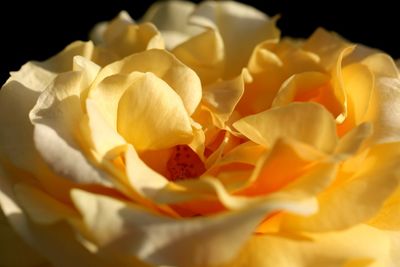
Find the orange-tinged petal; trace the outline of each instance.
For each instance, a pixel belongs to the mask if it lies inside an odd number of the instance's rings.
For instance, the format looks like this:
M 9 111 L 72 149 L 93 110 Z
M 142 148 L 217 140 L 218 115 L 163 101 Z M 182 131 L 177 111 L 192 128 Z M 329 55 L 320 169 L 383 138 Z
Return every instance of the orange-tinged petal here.
M 253 80 L 246 86 L 244 94 L 238 105 L 239 110 L 241 114 L 246 115 L 257 113 L 265 110 L 269 108 L 283 83 L 293 75 L 304 72 L 323 72 L 323 68 L 319 64 L 319 57 L 313 53 L 303 50 L 292 42 L 285 40 L 279 43 L 271 41 L 266 41 L 259 44 L 254 50 L 248 64 L 248 68 Z
M 363 162 L 363 167 L 357 171 L 351 176 L 339 183 L 336 183 L 330 188 L 319 195 L 319 211 L 315 214 L 308 217 L 304 217 L 289 215 L 283 220 L 283 226 L 291 230 L 318 231 L 316 232 L 344 229 L 351 227 L 356 224 L 364 222 L 370 219 L 378 212 L 385 201 L 395 190 L 399 183 L 400 173 L 397 167 L 400 163 L 399 150 L 399 144 L 385 144 L 371 148 L 367 157 Z
M 241 195 L 250 196 L 267 194 L 278 190 L 300 177 L 309 172 L 312 172 L 312 168 L 315 167 L 315 161 L 322 159 L 324 155 L 303 144 L 290 143 L 283 140 L 278 140 L 268 153 L 261 157 L 247 187 L 237 193 Z M 290 169 L 286 167 L 290 165 Z
M 391 255 L 392 251 L 398 249 L 398 245 L 393 242 L 390 234 L 375 228 L 365 225 L 358 225 L 345 231 L 339 231 L 317 234 L 308 234 L 298 237 L 294 235 L 254 235 L 244 247 L 238 257 L 233 260 L 230 264 L 220 265 L 224 267 L 237 267 L 242 266 L 257 267 L 261 266 L 266 267 L 273 267 L 277 266 L 284 267 L 318 267 L 322 266 L 337 267 L 363 267 L 370 266 L 379 267 L 396 266 L 396 259 Z
M 400 188 L 397 188 L 395 192 L 385 201 L 383 205 L 379 211 L 368 223 L 374 227 L 381 229 L 396 231 L 400 230 Z
M 92 234 L 95 243 L 125 257 L 137 256 L 138 258 L 150 263 L 177 266 L 211 266 L 223 263 L 232 259 L 249 237 L 261 220 L 270 213 L 278 209 L 290 210 L 294 212 L 309 213 L 311 208 L 310 203 L 303 203 L 299 201 L 279 200 L 266 203 L 261 202 L 245 210 L 221 214 L 214 216 L 183 219 L 175 219 L 160 216 L 141 207 L 104 196 L 92 194 L 75 189 L 72 194 L 75 204 L 82 215 L 85 223 Z
M 254 115 L 248 116 L 232 124 L 237 130 L 248 138 L 256 143 L 261 144 L 267 147 L 271 147 L 280 138 L 290 138 L 310 145 L 324 152 L 330 152 L 335 148 L 337 141 L 336 130 L 336 126 L 332 116 L 322 105 L 311 103 L 293 103 L 286 106 L 274 108 Z

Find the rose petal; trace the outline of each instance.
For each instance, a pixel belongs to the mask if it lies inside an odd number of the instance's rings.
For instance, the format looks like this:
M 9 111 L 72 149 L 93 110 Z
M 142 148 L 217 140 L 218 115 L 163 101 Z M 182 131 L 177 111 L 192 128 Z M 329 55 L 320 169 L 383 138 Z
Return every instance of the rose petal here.
M 100 28 L 95 28 L 93 34 L 101 35 L 96 38 L 101 40 L 101 45 L 105 47 L 116 54 L 121 58 L 139 52 L 149 49 L 155 48 L 164 49 L 164 42 L 161 35 L 153 24 L 149 23 L 135 24 L 126 11 L 122 11 L 115 19 Z
M 21 183 L 14 186 L 15 197 L 18 202 L 24 209 L 29 216 L 35 223 L 42 224 L 53 224 L 62 220 L 66 218 L 70 218 L 77 217 L 76 211 L 75 211 L 70 207 L 61 202 L 58 201 L 42 191 L 32 186 L 25 184 Z
M 14 164 L 20 168 L 27 171 L 34 172 L 36 168 L 36 164 L 39 156 L 34 147 L 32 139 L 33 132 L 33 128 L 28 116 L 29 112 L 35 104 L 36 100 L 39 95 L 39 93 L 32 90 L 17 81 L 10 81 L 5 84 L 0 91 L 0 122 L 2 126 L 0 133 L 0 151 Z
M 320 62 L 323 67 L 328 71 L 334 68 L 334 65 L 336 65 L 338 56 L 345 48 L 349 46 L 349 43 L 336 34 L 328 31 L 322 28 L 318 28 L 307 40 L 302 46 L 302 48 L 313 53 L 317 54 L 320 58 Z
M 75 204 L 81 213 L 88 228 L 94 236 L 94 240 L 99 246 L 128 257 L 135 256 L 149 263 L 177 266 L 210 266 L 222 263 L 232 259 L 251 234 L 257 224 L 268 214 L 278 209 L 287 209 L 301 212 L 308 210 L 308 205 L 292 202 L 276 202 L 265 204 L 260 204 L 246 210 L 209 217 L 201 217 L 193 219 L 184 219 L 178 220 L 166 217 L 162 217 L 133 204 L 129 204 L 104 196 L 96 195 L 75 189 L 72 194 Z
M 302 238 L 294 236 L 266 235 L 253 236 L 242 251 L 238 257 L 234 259 L 231 263 L 222 267 L 234 267 L 245 266 L 254 267 L 258 266 L 269 267 L 279 266 L 283 267 L 296 266 L 320 266 L 339 267 L 350 266 L 354 267 L 379 266 L 396 266 L 397 262 L 391 254 L 391 251 L 397 251 L 398 247 L 391 239 L 390 234 L 375 228 L 365 225 L 359 225 L 348 230 L 339 232 L 331 232 L 311 235 L 307 234 Z M 268 251 L 268 256 L 265 255 L 264 251 Z
M 104 185 L 111 186 L 108 175 L 92 165 L 80 149 L 76 129 L 76 123 L 82 119 L 82 110 L 80 100 L 80 96 L 85 84 L 81 81 L 86 81 L 84 73 L 80 72 L 67 72 L 58 76 L 53 83 L 40 97 L 36 105 L 31 112 L 30 116 L 34 126 L 34 141 L 36 148 L 54 172 L 74 182 L 81 183 L 96 183 Z
M 274 108 L 254 115 L 248 116 L 234 123 L 233 126 L 240 132 L 248 138 L 256 143 L 261 144 L 267 147 L 271 147 L 278 138 L 289 138 L 306 143 L 325 152 L 330 152 L 335 148 L 337 141 L 336 130 L 336 126 L 332 116 L 327 110 L 318 104 L 311 103 L 293 103 L 283 107 Z
M 10 224 L 13 228 L 23 239 L 26 243 L 35 248 L 38 253 L 46 258 L 52 265 L 62 267 L 75 266 L 79 267 L 90 266 L 108 266 L 110 265 L 97 259 L 90 253 L 76 240 L 76 236 L 66 224 L 56 224 L 52 226 L 40 226 L 33 223 L 27 218 L 26 214 L 18 205 L 12 189 L 13 182 L 6 172 L 0 169 L 0 186 L 2 190 L 0 192 L 0 202 L 3 210 Z M 61 257 L 63 260 L 59 261 Z
M 397 167 L 400 163 L 399 150 L 398 144 L 385 144 L 371 148 L 368 156 L 363 162 L 363 168 L 359 170 L 353 175 L 346 179 L 340 177 L 336 178 L 341 180 L 319 196 L 320 209 L 317 213 L 308 217 L 304 217 L 289 215 L 283 220 L 283 226 L 290 229 L 310 231 L 329 231 L 349 228 L 358 223 L 361 223 L 373 217 L 378 211 L 387 198 L 392 194 L 399 184 L 399 172 Z
M 270 108 L 272 103 L 283 83 L 293 75 L 305 72 L 324 72 L 323 68 L 319 64 L 320 59 L 316 54 L 306 51 L 289 41 L 284 41 L 277 43 L 270 40 L 261 43 L 256 46 L 252 54 L 248 64 L 248 69 L 253 79 L 246 87 L 244 94 L 238 105 L 240 113 L 244 115 L 248 115 L 260 112 Z M 253 103 L 250 105 L 247 103 Z
M 117 147 L 127 144 L 123 137 L 120 136 L 117 131 L 110 126 L 105 120 L 103 116 L 100 112 L 98 108 L 96 103 L 91 99 L 86 99 L 87 117 L 87 126 L 89 130 L 87 134 L 88 141 L 93 147 L 97 156 L 101 159 L 106 156 L 108 152 Z
M 224 78 L 232 78 L 238 75 L 246 65 L 256 44 L 267 39 L 274 39 L 279 38 L 280 32 L 275 26 L 275 19 L 270 19 L 268 16 L 254 8 L 238 2 L 230 1 L 217 2 L 209 1 L 204 1 L 198 5 L 190 17 L 190 22 L 197 25 L 218 30 L 224 42 L 226 60 L 224 64 L 228 67 L 225 70 Z
M 176 59 L 173 55 L 164 50 L 153 49 L 144 52 L 135 54 L 113 63 L 102 69 L 93 84 L 88 97 L 95 98 L 102 97 L 100 92 L 96 92 L 96 86 L 107 77 L 116 74 L 129 74 L 136 71 L 139 72 L 151 72 L 164 81 L 181 97 L 187 112 L 191 115 L 198 105 L 201 99 L 202 90 L 200 81 L 196 73 Z
M 126 170 L 129 181 L 134 189 L 143 196 L 145 196 L 151 199 L 155 195 L 159 189 L 163 188 L 168 183 L 167 179 L 153 170 L 144 163 L 139 157 L 136 151 L 130 146 L 125 153 L 126 166 Z
M 119 133 L 138 150 L 153 149 L 161 149 L 171 147 L 178 144 L 187 144 L 192 140 L 193 136 L 190 119 L 186 112 L 181 99 L 175 91 L 170 88 L 167 84 L 152 73 L 138 74 L 126 90 L 119 101 L 118 108 L 117 128 Z
M 375 89 L 371 97 L 372 101 L 370 105 L 370 109 L 365 119 L 373 122 L 374 132 L 370 141 L 372 143 L 380 143 L 395 142 L 400 140 L 400 123 L 399 125 L 400 108 L 398 104 L 400 100 L 400 79 L 394 78 L 379 77 L 376 81 Z
M 303 144 L 279 139 L 274 145 L 269 152 L 260 157 L 253 174 L 250 178 L 246 187 L 239 191 L 241 195 L 251 196 L 258 195 L 262 195 L 277 191 L 287 185 L 304 175 L 308 173 L 312 173 L 316 166 L 318 161 L 324 159 L 324 154 L 322 154 L 310 147 Z M 292 166 L 289 168 L 285 167 L 287 166 Z
M 195 8 L 196 4 L 186 1 L 160 1 L 151 6 L 141 20 L 144 22 L 150 22 L 156 25 L 156 26 L 161 32 L 163 37 L 164 37 L 167 49 L 172 50 L 176 46 L 183 42 L 188 38 L 201 32 L 202 28 L 192 25 L 188 23 L 188 18 Z
M 195 71 L 199 76 L 203 84 L 210 84 L 222 76 L 224 69 L 224 45 L 221 37 L 217 30 L 209 29 L 202 33 L 187 40 L 176 47 L 171 51 L 175 56 L 185 64 Z
M 368 223 L 371 225 L 380 229 L 398 231 L 400 230 L 400 226 L 398 222 L 400 221 L 400 190 L 398 187 L 395 192 L 385 201 L 383 205 L 379 211 Z
M 336 148 L 335 149 L 335 154 L 347 155 L 351 155 L 356 153 L 364 143 L 365 142 L 367 138 L 371 136 L 373 132 L 372 124 L 370 123 L 364 123 L 354 128 L 340 139 Z
M 221 129 L 225 128 L 225 124 L 229 119 L 233 112 L 236 106 L 243 94 L 244 90 L 245 74 L 240 74 L 235 78 L 231 80 L 219 81 L 212 84 L 204 88 L 203 93 L 203 103 L 211 112 L 213 119 L 215 125 Z

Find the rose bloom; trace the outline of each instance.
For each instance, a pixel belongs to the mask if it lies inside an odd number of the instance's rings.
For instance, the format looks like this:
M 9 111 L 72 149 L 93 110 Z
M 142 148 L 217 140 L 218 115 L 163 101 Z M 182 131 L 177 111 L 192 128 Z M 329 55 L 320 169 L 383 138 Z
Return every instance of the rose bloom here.
M 91 34 L 92 42 L 73 42 L 57 55 L 43 62 L 27 62 L 18 72 L 13 72 L 0 91 L 0 202 L 2 213 L 0 223 L 0 266 L 166 266 L 189 267 L 220 266 L 281 267 L 400 266 L 400 82 L 398 69 L 391 57 L 379 51 L 351 43 L 323 29 L 317 29 L 308 39 L 300 40 L 280 37 L 275 18 L 271 18 L 249 6 L 234 2 L 204 2 L 197 5 L 187 2 L 171 1 L 154 4 L 139 22 L 134 22 L 126 12 L 121 12 L 114 20 L 97 25 Z

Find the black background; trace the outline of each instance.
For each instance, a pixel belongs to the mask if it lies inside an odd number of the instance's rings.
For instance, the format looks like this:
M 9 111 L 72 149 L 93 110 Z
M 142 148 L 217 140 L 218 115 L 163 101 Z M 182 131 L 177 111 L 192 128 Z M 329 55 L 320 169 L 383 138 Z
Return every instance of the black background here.
M 87 34 L 95 23 L 104 20 L 109 20 L 116 16 L 120 10 L 124 9 L 128 11 L 134 19 L 138 19 L 154 1 L 116 0 L 109 1 L 105 0 L 89 1 L 82 0 L 46 1 L 35 0 L 25 1 L 13 1 L 1 0 L 0 5 L 0 81 L 1 85 L 7 78 L 9 71 L 16 70 L 28 60 L 43 60 L 58 52 L 68 44 L 75 40 L 87 40 Z M 270 15 L 282 14 L 278 24 L 283 34 L 299 37 L 307 37 L 319 26 L 335 31 L 352 41 L 365 44 L 386 51 L 395 58 L 400 57 L 400 11 L 396 6 L 396 1 L 323 1 L 313 2 L 309 1 L 283 0 L 264 1 L 260 0 L 248 1 L 243 0 L 242 2 L 252 5 Z

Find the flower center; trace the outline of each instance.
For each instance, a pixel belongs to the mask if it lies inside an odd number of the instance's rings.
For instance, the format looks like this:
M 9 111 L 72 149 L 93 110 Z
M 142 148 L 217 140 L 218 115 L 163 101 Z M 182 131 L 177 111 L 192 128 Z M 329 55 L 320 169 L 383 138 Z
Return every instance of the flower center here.
M 194 178 L 198 177 L 205 172 L 205 165 L 197 154 L 186 145 L 179 145 L 174 148 L 170 158 L 167 163 L 168 177 L 167 177 L 170 181 L 174 181 Z

